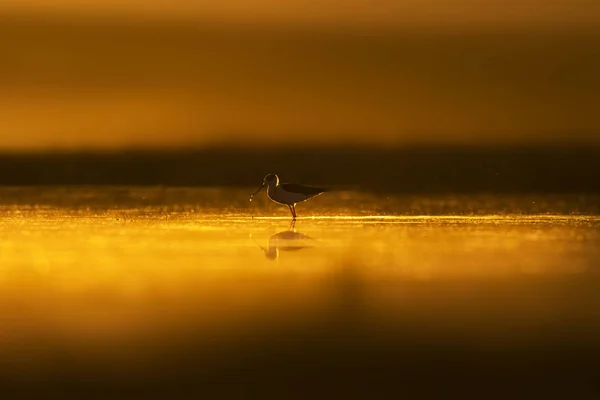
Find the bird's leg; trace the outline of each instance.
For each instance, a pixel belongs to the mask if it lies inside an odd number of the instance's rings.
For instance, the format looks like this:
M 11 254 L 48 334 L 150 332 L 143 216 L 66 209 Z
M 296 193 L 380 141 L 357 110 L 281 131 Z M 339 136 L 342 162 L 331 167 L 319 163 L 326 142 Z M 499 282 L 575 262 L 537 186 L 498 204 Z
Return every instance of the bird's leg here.
M 295 214 L 293 210 L 291 205 L 288 205 L 288 207 L 290 211 L 290 212 L 292 215 L 293 219 L 295 219 L 295 215 L 293 214 Z
M 292 205 L 291 206 L 291 210 L 293 215 L 293 219 L 295 220 L 297 216 L 295 208 L 295 204 L 294 204 Z
M 288 231 L 295 232 L 295 226 L 296 220 L 294 219 L 293 218 L 288 229 Z

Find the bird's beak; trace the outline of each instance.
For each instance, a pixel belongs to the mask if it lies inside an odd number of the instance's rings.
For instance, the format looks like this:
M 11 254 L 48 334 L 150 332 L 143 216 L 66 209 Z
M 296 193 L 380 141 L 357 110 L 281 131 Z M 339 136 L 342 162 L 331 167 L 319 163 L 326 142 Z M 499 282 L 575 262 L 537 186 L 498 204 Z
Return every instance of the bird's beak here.
M 250 196 L 251 198 L 255 196 L 265 185 L 264 183 L 255 191 L 257 192 L 255 192 Z

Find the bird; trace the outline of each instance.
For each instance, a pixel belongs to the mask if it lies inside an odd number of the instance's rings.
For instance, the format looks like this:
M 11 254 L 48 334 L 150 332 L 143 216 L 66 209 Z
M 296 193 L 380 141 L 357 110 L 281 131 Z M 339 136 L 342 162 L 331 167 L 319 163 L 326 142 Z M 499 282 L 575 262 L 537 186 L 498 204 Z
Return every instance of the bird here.
M 296 204 L 304 201 L 328 191 L 329 189 L 307 186 L 298 184 L 284 183 L 280 183 L 279 177 L 275 174 L 269 174 L 264 177 L 262 185 L 250 197 L 250 201 L 252 201 L 253 197 L 264 188 L 267 187 L 267 196 L 273 201 L 280 204 L 287 205 L 292 215 L 293 220 L 296 220 L 297 216 L 295 208 Z

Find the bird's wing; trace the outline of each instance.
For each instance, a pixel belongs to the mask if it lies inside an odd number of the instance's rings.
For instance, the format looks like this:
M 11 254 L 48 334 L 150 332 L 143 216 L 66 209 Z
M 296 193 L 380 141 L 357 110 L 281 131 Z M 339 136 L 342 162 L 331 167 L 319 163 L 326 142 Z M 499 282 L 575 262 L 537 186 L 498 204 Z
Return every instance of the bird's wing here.
M 292 193 L 296 193 L 308 195 L 314 195 L 322 193 L 328 191 L 327 189 L 321 188 L 312 187 L 298 184 L 283 183 L 279 185 L 286 191 Z

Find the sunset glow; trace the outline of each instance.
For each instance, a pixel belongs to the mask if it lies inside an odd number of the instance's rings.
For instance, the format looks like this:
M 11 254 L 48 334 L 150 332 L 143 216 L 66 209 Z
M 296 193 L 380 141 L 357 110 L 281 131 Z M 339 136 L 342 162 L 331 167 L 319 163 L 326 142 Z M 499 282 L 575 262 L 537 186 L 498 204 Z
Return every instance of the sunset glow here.
M 386 25 L 397 28 L 399 24 L 411 26 L 474 26 L 513 25 L 532 26 L 537 25 L 560 26 L 595 26 L 600 16 L 600 5 L 591 0 L 560 0 L 551 2 L 536 0 L 486 0 L 477 2 L 476 8 L 471 0 L 402 0 L 355 0 L 351 1 L 333 0 L 325 2 L 317 0 L 295 0 L 282 2 L 274 0 L 233 0 L 223 1 L 201 0 L 175 0 L 166 2 L 159 0 L 57 0 L 53 1 L 37 0 L 10 0 L 1 4 L 0 9 L 85 16 L 101 15 L 126 16 L 133 18 L 180 18 L 206 20 L 241 22 L 320 24 L 347 24 Z

